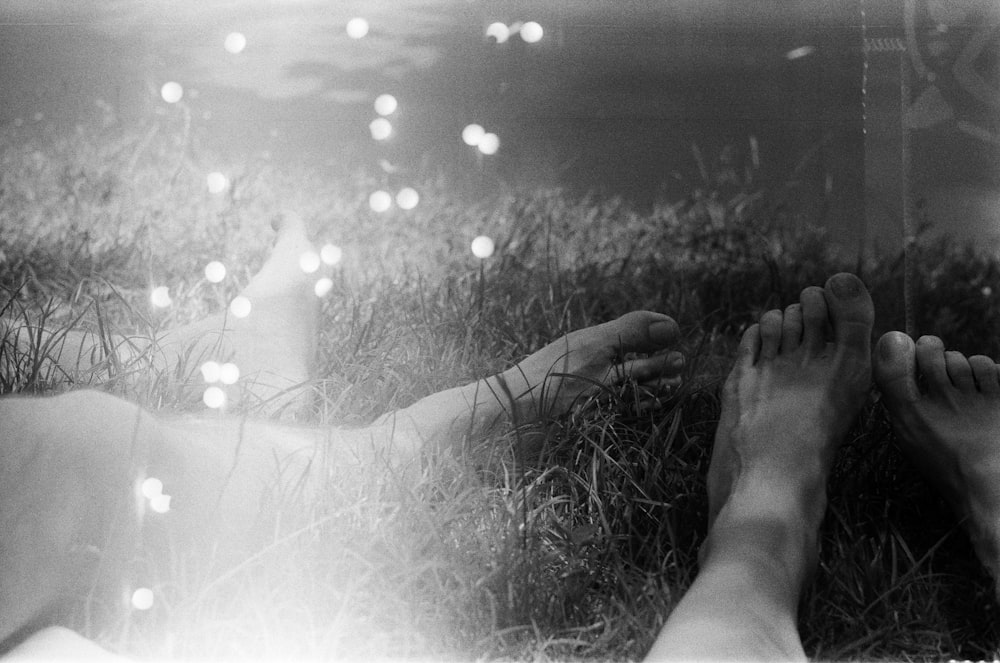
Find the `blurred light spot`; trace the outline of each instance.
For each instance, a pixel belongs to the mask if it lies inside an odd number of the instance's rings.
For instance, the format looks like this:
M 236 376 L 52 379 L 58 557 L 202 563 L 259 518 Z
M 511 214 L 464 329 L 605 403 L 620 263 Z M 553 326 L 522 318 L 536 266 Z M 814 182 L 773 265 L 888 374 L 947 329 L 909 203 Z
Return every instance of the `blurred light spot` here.
M 244 296 L 238 296 L 230 303 L 230 312 L 237 318 L 245 318 L 250 314 L 252 307 L 250 300 Z
M 245 36 L 241 33 L 237 32 L 231 32 L 225 39 L 224 46 L 226 51 L 232 54 L 238 54 L 243 51 L 246 46 L 247 41 Z
M 236 364 L 227 362 L 220 366 L 220 376 L 219 378 L 220 382 L 226 385 L 233 385 L 239 380 L 240 374 L 239 368 Z
M 379 159 L 379 165 L 383 171 L 390 174 L 394 173 L 398 171 L 398 167 L 394 165 L 385 159 Z
M 183 95 L 183 88 L 179 83 L 171 81 L 164 84 L 161 88 L 160 92 L 163 100 L 168 103 L 176 103 L 180 101 Z
M 498 136 L 492 133 L 485 133 L 482 137 L 477 146 L 480 152 L 486 155 L 493 155 L 498 151 L 500 144 Z
M 36 112 L 33 116 L 33 120 L 37 123 L 43 121 L 45 117 L 44 113 L 40 112 Z
M 369 201 L 370 208 L 374 211 L 379 213 L 384 212 L 390 209 L 392 205 L 392 197 L 387 191 L 380 190 L 371 194 Z
M 339 263 L 342 258 L 342 249 L 335 245 L 328 243 L 321 248 L 320 256 L 323 263 L 333 266 Z
M 409 187 L 405 187 L 398 192 L 396 198 L 396 202 L 399 207 L 404 210 L 413 210 L 419 203 L 420 198 L 417 191 Z
M 169 293 L 169 288 L 166 286 L 159 286 L 152 290 L 150 299 L 153 306 L 160 308 L 164 308 L 169 307 L 172 303 Z
M 504 23 L 498 22 L 494 22 L 487 27 L 486 32 L 486 37 L 493 37 L 499 45 L 500 44 L 505 43 L 510 38 L 510 30 Z
M 221 367 L 216 361 L 206 361 L 200 368 L 203 378 L 206 383 L 211 383 L 218 382 L 221 377 Z
M 206 389 L 203 395 L 203 401 L 206 406 L 213 409 L 218 409 L 223 407 L 226 402 L 226 396 L 224 391 L 220 387 L 212 386 Z
M 226 271 L 224 264 L 218 261 L 211 261 L 206 266 L 204 271 L 206 279 L 210 282 L 215 283 L 219 283 L 225 279 Z
M 206 184 L 210 193 L 217 194 L 224 192 L 228 188 L 229 184 L 228 178 L 221 172 L 216 171 L 209 173 L 206 177 Z
M 161 514 L 167 513 L 170 509 L 171 496 L 160 494 L 150 498 L 150 508 L 155 512 Z
M 370 132 L 373 139 L 380 141 L 389 138 L 392 133 L 392 125 L 385 117 L 379 117 L 372 121 L 369 126 Z
M 320 297 L 324 297 L 331 291 L 334 284 L 331 278 L 323 277 L 316 282 L 314 289 L 316 296 Z
M 493 240 L 486 236 L 478 236 L 473 241 L 471 245 L 472 253 L 478 258 L 483 259 L 488 258 L 493 255 L 495 248 Z
M 395 97 L 389 94 L 382 94 L 376 98 L 374 105 L 375 111 L 382 116 L 387 116 L 395 112 L 398 107 L 398 103 Z
M 366 36 L 369 31 L 369 24 L 365 19 L 359 17 L 349 20 L 346 26 L 346 29 L 348 36 L 354 39 L 360 39 Z
M 470 124 L 465 127 L 462 132 L 462 139 L 468 146 L 477 146 L 484 136 L 485 135 L 485 131 L 483 127 L 477 124 Z
M 532 21 L 528 21 L 520 28 L 520 35 L 523 40 L 528 43 L 535 43 L 539 41 L 543 38 L 544 32 L 542 26 L 536 22 Z
M 815 51 L 815 47 L 811 46 L 804 46 L 788 51 L 785 56 L 789 60 L 794 60 L 809 56 Z
M 989 297 L 992 295 L 993 291 L 991 287 L 989 286 L 984 286 L 981 290 L 982 295 L 985 297 Z
M 146 478 L 141 485 L 141 491 L 144 497 L 148 499 L 152 499 L 162 494 L 163 486 L 162 481 L 154 477 Z
M 149 610 L 154 605 L 154 595 L 151 589 L 147 588 L 139 588 L 134 591 L 131 598 L 131 603 L 134 608 L 138 610 Z
M 313 251 L 309 251 L 300 255 L 299 264 L 300 268 L 304 273 L 309 274 L 316 272 L 319 269 L 321 260 L 319 255 Z

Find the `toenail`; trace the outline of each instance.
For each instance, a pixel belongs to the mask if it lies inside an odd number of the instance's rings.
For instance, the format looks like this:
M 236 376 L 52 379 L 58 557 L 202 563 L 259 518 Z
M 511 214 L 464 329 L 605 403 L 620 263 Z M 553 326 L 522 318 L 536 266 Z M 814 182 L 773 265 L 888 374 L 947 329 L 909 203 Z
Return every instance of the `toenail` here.
M 831 289 L 834 295 L 841 299 L 847 299 L 854 298 L 860 295 L 863 287 L 859 279 L 847 274 L 842 274 L 832 278 L 830 284 Z

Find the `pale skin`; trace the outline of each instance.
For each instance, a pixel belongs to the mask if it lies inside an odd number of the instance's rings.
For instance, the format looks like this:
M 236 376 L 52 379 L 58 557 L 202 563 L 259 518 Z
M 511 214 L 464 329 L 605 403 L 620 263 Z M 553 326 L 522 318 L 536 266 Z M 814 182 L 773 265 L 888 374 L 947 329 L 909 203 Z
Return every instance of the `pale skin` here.
M 638 311 L 601 325 L 575 331 L 539 350 L 501 374 L 432 395 L 363 427 L 299 426 L 258 418 L 203 415 L 162 416 L 97 391 L 79 391 L 48 398 L 0 398 L 0 597 L 0 646 L 8 647 L 31 635 L 14 653 L 63 656 L 73 636 L 63 628 L 38 628 L 60 622 L 68 598 L 82 593 L 114 603 L 122 591 L 122 571 L 139 543 L 175 555 L 210 556 L 221 563 L 235 563 L 264 546 L 280 515 L 283 523 L 308 504 L 361 489 L 373 467 L 401 482 L 415 480 L 427 455 L 448 452 L 464 439 L 480 437 L 499 424 L 528 421 L 542 413 L 559 414 L 603 386 L 612 387 L 630 379 L 661 396 L 679 383 L 684 358 L 673 349 L 680 335 L 676 323 L 664 314 Z M 279 322 L 286 321 L 285 335 L 310 333 L 310 327 L 296 328 L 296 320 L 313 318 L 315 304 L 312 282 L 296 272 L 304 231 L 286 226 L 268 263 L 243 292 L 253 294 L 254 312 L 243 324 L 216 319 L 231 353 L 254 366 L 309 366 L 310 343 L 267 343 Z M 136 488 L 147 475 L 161 479 L 172 508 L 164 517 L 138 517 L 146 505 Z M 196 341 L 201 325 L 172 333 L 181 343 Z M 168 358 L 178 349 L 168 344 L 157 349 Z M 72 358 L 94 355 L 92 345 Z M 274 384 L 265 384 L 265 393 L 274 396 Z
M 670 617 L 649 654 L 649 660 L 803 659 L 805 655 L 796 628 L 798 602 L 815 565 L 817 531 L 826 507 L 825 486 L 837 445 L 863 404 L 871 381 L 871 300 L 860 281 L 849 275 L 836 275 L 823 287 L 803 290 L 798 304 L 767 313 L 743 335 L 736 364 L 723 390 L 723 409 L 708 477 L 710 520 L 698 578 Z M 314 498 L 320 476 L 348 478 L 377 459 L 412 472 L 426 453 L 443 449 L 463 434 L 479 432 L 508 417 L 512 407 L 519 418 L 543 410 L 560 411 L 598 384 L 617 384 L 625 375 L 654 386 L 675 385 L 682 360 L 662 351 L 676 343 L 676 325 L 663 315 L 641 312 L 570 335 L 542 349 L 506 373 L 430 397 L 359 430 L 298 428 L 262 421 L 156 419 L 129 404 L 92 393 L 65 396 L 74 412 L 96 413 L 73 421 L 73 431 L 87 442 L 80 453 L 104 473 L 108 462 L 118 475 L 136 470 L 118 454 L 99 455 L 94 446 L 107 444 L 109 416 L 120 423 L 110 437 L 123 440 L 142 437 L 166 452 L 149 454 L 150 466 L 177 471 L 174 492 L 191 504 L 217 504 L 216 516 L 235 532 L 251 530 L 255 516 L 245 505 L 264 497 L 278 476 L 280 489 Z M 900 438 L 915 461 L 940 469 L 933 476 L 965 520 L 981 560 L 995 575 L 1000 569 L 1000 368 L 990 359 L 945 352 L 939 339 L 924 337 L 916 342 L 894 331 L 878 341 L 873 370 Z M 32 424 L 12 437 L 46 439 L 61 436 L 55 399 L 1 402 L 2 407 L 29 407 L 35 410 L 6 412 L 21 421 L 26 413 L 47 421 L 46 426 Z M 67 559 L 17 555 L 23 572 L 13 578 L 34 577 Z M 6 576 L 4 591 L 34 592 L 36 611 L 45 599 L 66 588 L 53 581 L 44 592 Z M 7 471 L 23 480 L 26 470 L 49 471 L 46 463 L 18 457 L 8 446 L 3 451 L 14 458 Z M 194 538 L 205 531 L 209 516 L 188 512 L 178 530 Z M 25 533 L 30 551 L 60 543 L 49 533 Z M 62 629 L 47 629 L 24 644 L 32 648 L 49 636 L 62 643 L 73 637 Z M 3 628 L 30 623 L 29 614 L 4 614 Z M 0 515 L 11 521 L 6 505 L 25 493 L 0 494 Z M 43 516 L 60 517 L 78 507 L 55 504 Z M 623 352 L 660 353 L 624 362 Z M 588 380 L 553 378 L 552 373 L 574 373 Z M 205 435 L 214 441 L 215 454 L 204 453 Z M 339 451 L 335 457 L 319 451 L 332 442 Z M 82 491 L 90 476 L 72 476 Z M 925 392 L 916 387 L 918 375 L 927 385 Z M 13 550 L 6 546 L 0 551 L 9 559 Z

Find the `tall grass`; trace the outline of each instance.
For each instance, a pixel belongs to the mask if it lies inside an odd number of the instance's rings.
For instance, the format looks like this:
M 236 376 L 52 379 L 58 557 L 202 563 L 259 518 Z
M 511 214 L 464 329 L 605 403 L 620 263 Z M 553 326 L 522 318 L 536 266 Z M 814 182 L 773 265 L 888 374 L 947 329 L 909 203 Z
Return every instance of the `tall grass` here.
M 703 478 L 719 413 L 718 388 L 727 373 L 740 332 L 767 308 L 783 306 L 836 271 L 860 269 L 876 300 L 878 332 L 903 327 L 901 259 L 891 251 L 858 265 L 816 227 L 782 221 L 767 191 L 745 191 L 730 201 L 701 198 L 639 212 L 619 200 L 575 198 L 557 190 L 508 191 L 490 200 L 465 201 L 428 173 L 417 210 L 378 215 L 367 209 L 368 175 L 345 180 L 262 160 L 231 169 L 233 185 L 223 196 L 204 192 L 204 175 L 216 167 L 169 115 L 127 131 L 113 119 L 66 136 L 8 126 L 0 138 L 0 306 L 11 330 L 26 321 L 59 330 L 84 327 L 102 333 L 148 331 L 191 321 L 222 307 L 263 263 L 271 237 L 266 224 L 281 209 L 292 208 L 312 223 L 316 238 L 345 248 L 333 290 L 323 303 L 315 423 L 360 424 L 429 394 L 503 369 L 560 334 L 640 308 L 670 312 L 682 326 L 689 361 L 686 385 L 664 408 L 645 411 L 631 386 L 581 404 L 567 415 L 503 430 L 428 462 L 419 486 L 405 487 L 377 467 L 360 492 L 309 506 L 308 528 L 280 532 L 262 553 L 235 568 L 181 561 L 161 571 L 157 607 L 148 613 L 118 611 L 110 622 L 82 617 L 77 626 L 107 645 L 141 657 L 412 657 L 442 659 L 635 659 L 641 657 L 692 578 L 706 518 Z M 830 512 L 822 531 L 820 570 L 802 605 L 801 627 L 808 652 L 824 659 L 987 658 L 997 653 L 997 610 L 989 586 L 953 516 L 900 454 L 875 394 L 843 448 L 830 484 Z M 1000 275 L 996 261 L 941 240 L 915 248 L 917 325 L 960 350 L 1000 356 Z M 87 376 L 45 371 L 41 341 L 19 350 L 6 327 L 0 355 L 2 393 L 48 393 L 83 386 L 105 389 L 159 411 L 188 408 L 166 377 L 121 366 Z M 479 233 L 497 239 L 498 253 L 481 265 L 466 248 Z M 209 260 L 223 260 L 232 276 L 219 286 L 205 283 L 200 271 Z M 169 285 L 176 304 L 166 311 L 150 309 L 147 298 L 153 285 Z

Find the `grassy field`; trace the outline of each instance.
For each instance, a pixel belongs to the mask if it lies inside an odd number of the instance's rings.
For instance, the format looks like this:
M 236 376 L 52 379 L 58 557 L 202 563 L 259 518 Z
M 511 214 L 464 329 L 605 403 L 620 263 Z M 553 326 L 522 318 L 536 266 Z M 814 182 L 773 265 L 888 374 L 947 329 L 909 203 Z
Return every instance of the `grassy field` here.
M 385 475 L 348 503 L 316 505 L 311 528 L 279 536 L 266 551 L 234 569 L 203 565 L 168 570 L 152 611 L 121 613 L 101 624 L 82 610 L 78 626 L 108 646 L 141 657 L 299 657 L 559 660 L 640 658 L 694 575 L 706 514 L 703 480 L 719 410 L 718 394 L 741 330 L 765 310 L 797 300 L 799 290 L 841 270 L 858 271 L 872 291 L 878 313 L 876 333 L 905 327 L 907 313 L 916 331 L 941 335 L 951 348 L 1000 357 L 1000 269 L 997 262 L 935 238 L 920 237 L 910 252 L 911 298 L 903 302 L 905 262 L 893 251 L 858 261 L 842 257 L 784 191 L 763 191 L 720 202 L 705 194 L 640 213 L 617 201 L 573 197 L 557 190 L 505 191 L 487 200 L 461 200 L 428 174 L 417 209 L 376 214 L 367 208 L 367 195 L 379 182 L 364 175 L 339 181 L 263 159 L 229 168 L 231 187 L 220 195 L 205 191 L 205 174 L 219 168 L 169 116 L 127 131 L 113 120 L 60 136 L 39 127 L 6 127 L 0 137 L 0 300 L 6 316 L 42 319 L 55 328 L 99 324 L 111 330 L 145 330 L 183 324 L 224 306 L 265 259 L 273 235 L 267 223 L 281 209 L 293 209 L 313 224 L 318 241 L 339 244 L 345 253 L 323 306 L 314 422 L 358 424 L 431 393 L 501 370 L 560 334 L 640 308 L 667 312 L 681 323 L 689 362 L 686 384 L 663 409 L 642 412 L 631 388 L 585 403 L 567 415 L 469 442 L 459 458 L 434 460 L 417 489 L 402 487 Z M 807 653 L 820 659 L 927 660 L 996 657 L 1000 618 L 990 585 L 951 513 L 900 454 L 875 393 L 842 449 L 830 487 L 830 507 L 821 538 L 820 568 L 800 614 Z M 44 370 L 4 342 L 2 393 L 50 393 L 89 385 L 170 414 L 185 407 L 163 376 L 89 383 Z M 495 238 L 498 252 L 481 264 L 467 247 L 481 233 Z M 202 269 L 212 259 L 231 268 L 223 284 L 206 283 Z M 148 294 L 155 285 L 169 285 L 174 306 L 153 310 Z M 529 446 L 530 460 L 513 450 Z

